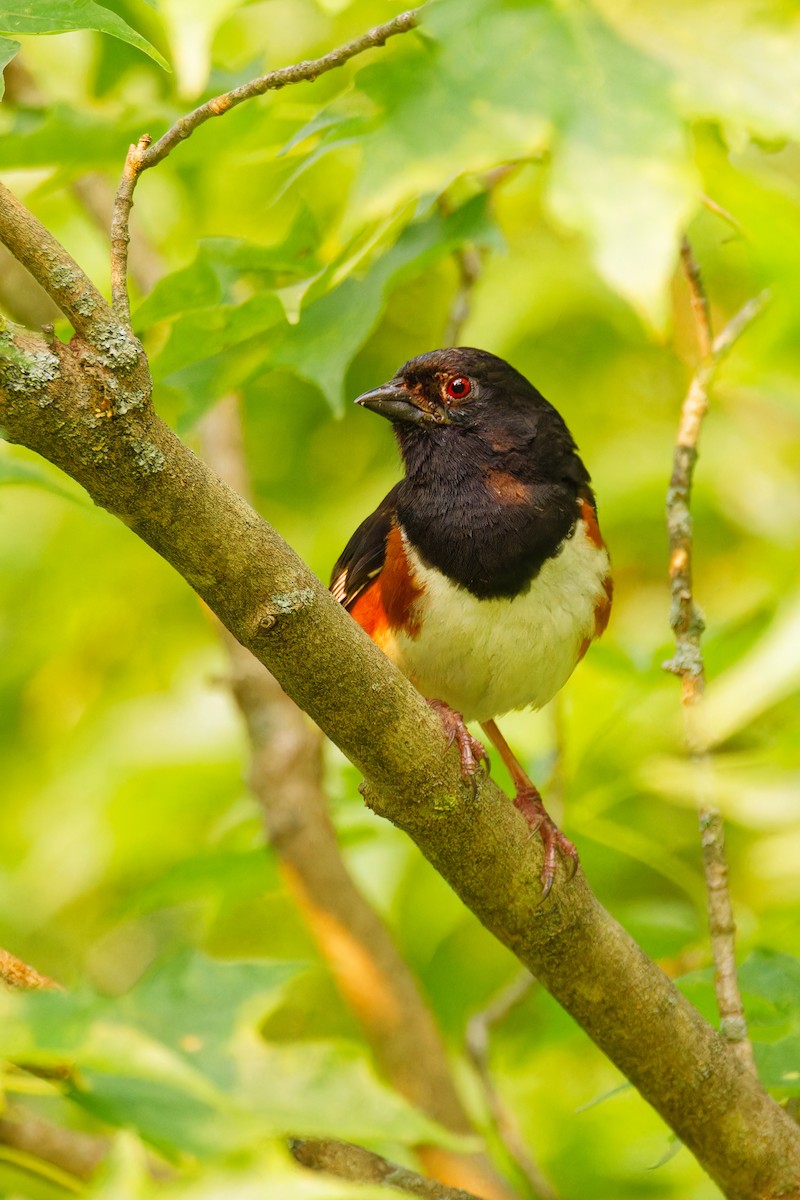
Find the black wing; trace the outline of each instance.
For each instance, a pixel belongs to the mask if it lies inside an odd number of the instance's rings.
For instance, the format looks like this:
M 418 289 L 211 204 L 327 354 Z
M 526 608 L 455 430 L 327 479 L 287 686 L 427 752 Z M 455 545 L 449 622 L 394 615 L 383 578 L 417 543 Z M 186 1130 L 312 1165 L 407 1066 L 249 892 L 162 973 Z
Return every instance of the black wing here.
M 350 539 L 332 570 L 330 589 L 334 597 L 348 609 L 371 581 L 379 575 L 384 565 L 387 538 L 396 518 L 397 494 L 402 484 L 397 484 L 376 509 L 358 528 Z

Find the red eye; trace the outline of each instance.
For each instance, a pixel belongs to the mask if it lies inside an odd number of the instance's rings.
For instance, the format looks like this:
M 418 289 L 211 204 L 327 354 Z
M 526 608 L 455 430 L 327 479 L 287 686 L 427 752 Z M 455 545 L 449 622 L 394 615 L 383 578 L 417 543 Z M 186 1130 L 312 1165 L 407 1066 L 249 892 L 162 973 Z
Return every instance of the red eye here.
M 467 377 L 459 376 L 448 380 L 445 390 L 448 396 L 454 399 L 461 399 L 467 396 L 471 390 L 471 385 L 470 381 Z

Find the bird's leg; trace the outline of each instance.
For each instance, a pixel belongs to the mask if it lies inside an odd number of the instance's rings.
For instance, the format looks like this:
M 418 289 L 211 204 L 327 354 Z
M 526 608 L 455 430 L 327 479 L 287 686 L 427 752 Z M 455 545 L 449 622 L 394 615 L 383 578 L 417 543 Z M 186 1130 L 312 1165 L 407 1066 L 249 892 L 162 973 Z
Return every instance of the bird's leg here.
M 482 728 L 498 751 L 510 773 L 516 792 L 514 804 L 525 818 L 532 832 L 539 832 L 544 848 L 544 859 L 541 877 L 543 888 L 543 899 L 549 894 L 554 880 L 558 853 L 572 860 L 574 873 L 579 861 L 577 849 L 569 839 L 560 831 L 547 812 L 539 792 L 514 755 L 494 721 L 482 722 Z
M 459 748 L 462 777 L 466 780 L 472 780 L 482 760 L 486 765 L 488 770 L 489 759 L 484 745 L 470 734 L 462 715 L 444 702 L 436 699 L 426 699 L 427 703 L 439 716 L 450 747 L 455 740 Z

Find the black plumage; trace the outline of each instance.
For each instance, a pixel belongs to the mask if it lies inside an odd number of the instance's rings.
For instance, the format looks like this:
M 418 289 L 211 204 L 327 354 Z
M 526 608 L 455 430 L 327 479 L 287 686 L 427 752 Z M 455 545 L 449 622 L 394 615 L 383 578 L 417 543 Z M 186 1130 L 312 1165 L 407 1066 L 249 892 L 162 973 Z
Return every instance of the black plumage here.
M 351 602 L 379 569 L 393 518 L 402 527 L 424 562 L 480 598 L 511 597 L 526 591 L 546 560 L 554 556 L 575 528 L 581 498 L 594 504 L 587 473 L 563 419 L 534 386 L 506 362 L 485 351 L 463 347 L 427 353 L 406 363 L 388 384 L 358 399 L 391 419 L 405 466 L 405 477 L 354 534 L 334 569 L 334 581 L 346 571 L 345 603 Z M 466 378 L 470 389 L 465 397 L 448 398 L 442 384 L 455 376 Z

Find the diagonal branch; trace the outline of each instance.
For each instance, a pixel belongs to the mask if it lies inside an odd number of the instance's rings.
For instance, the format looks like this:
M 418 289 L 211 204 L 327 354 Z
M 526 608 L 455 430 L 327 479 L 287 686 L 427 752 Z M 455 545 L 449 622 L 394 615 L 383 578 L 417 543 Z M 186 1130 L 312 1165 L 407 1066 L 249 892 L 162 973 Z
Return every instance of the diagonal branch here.
M 667 504 L 667 518 L 670 551 L 669 570 L 672 593 L 671 624 L 676 638 L 676 655 L 665 667 L 681 678 L 687 745 L 694 767 L 708 905 L 710 939 L 715 969 L 715 986 L 722 1031 L 743 1064 L 753 1072 L 755 1068 L 736 974 L 735 955 L 735 921 L 730 894 L 722 815 L 708 797 L 709 758 L 696 731 L 695 706 L 700 702 L 706 685 L 700 639 L 705 625 L 693 595 L 692 564 L 693 544 L 690 499 L 700 431 L 708 406 L 708 395 L 721 362 L 767 301 L 766 293 L 754 298 L 741 309 L 717 337 L 713 338 L 709 305 L 699 266 L 685 236 L 681 248 L 682 263 L 689 286 L 701 358 L 682 406 Z
M 127 287 L 128 227 L 134 192 L 140 175 L 163 160 L 178 145 L 209 120 L 222 115 L 243 102 L 295 83 L 313 81 L 323 74 L 341 66 L 352 58 L 370 49 L 383 46 L 389 38 L 408 31 L 418 25 L 420 9 L 411 9 L 366 32 L 350 42 L 316 59 L 305 61 L 278 69 L 209 100 L 181 118 L 155 142 L 146 133 L 129 149 L 116 197 L 111 228 L 111 270 L 113 309 L 118 321 L 130 326 L 130 313 Z
M 473 1193 L 445 1185 L 391 1162 L 372 1152 L 351 1144 L 326 1139 L 294 1141 L 291 1147 L 295 1159 L 304 1166 L 332 1174 L 338 1177 L 358 1182 L 372 1183 L 428 1200 L 480 1200 Z
M 338 988 L 362 1028 L 381 1070 L 401 1094 L 451 1131 L 474 1137 L 475 1132 L 455 1087 L 443 1039 L 416 980 L 381 919 L 357 887 L 340 852 L 322 786 L 322 736 L 283 690 L 273 676 L 222 627 L 230 665 L 230 686 L 249 733 L 252 756 L 248 782 L 260 805 L 285 883 L 333 975 Z M 201 426 L 201 452 L 210 466 L 247 499 L 251 491 L 245 460 L 237 396 L 226 396 L 205 416 Z M 512 1194 L 485 1154 L 458 1152 L 427 1144 L 416 1148 L 422 1164 L 436 1178 L 465 1187 L 488 1200 L 509 1200 Z
M 0 949 L 0 982 L 10 987 L 23 990 L 49 989 L 60 988 L 59 984 L 4 949 Z

